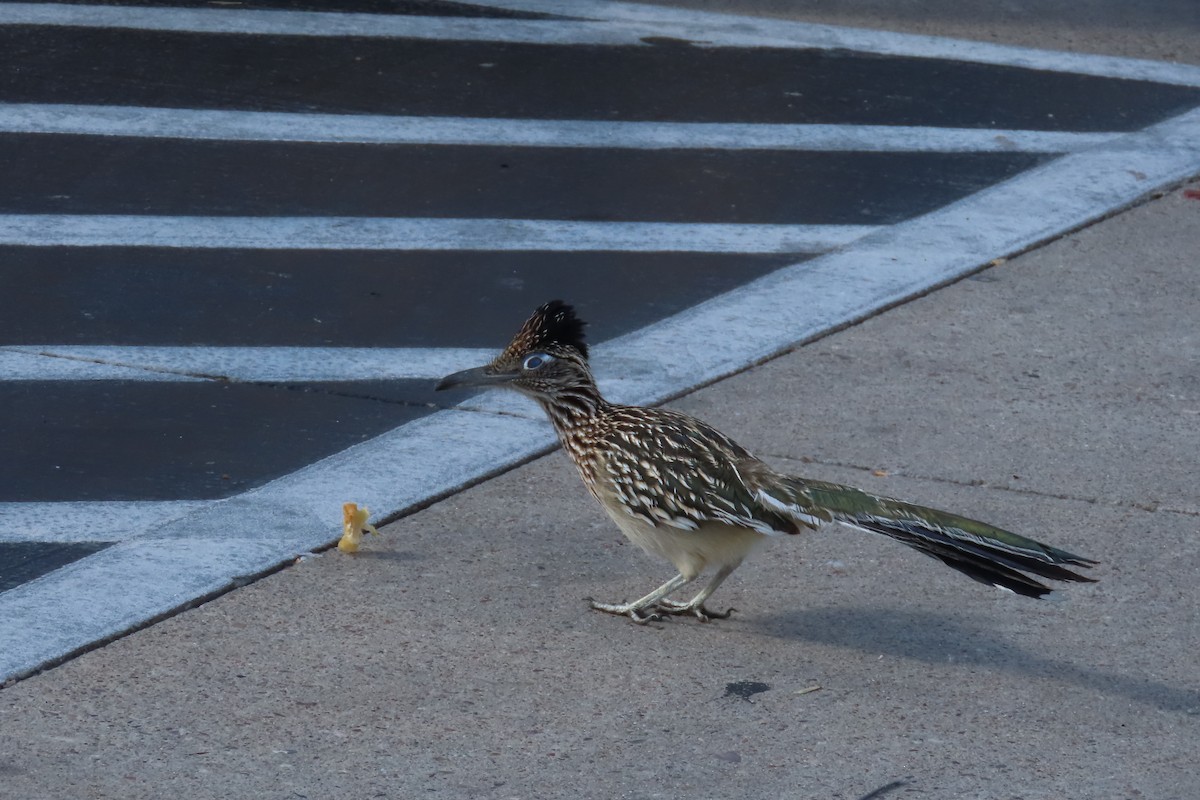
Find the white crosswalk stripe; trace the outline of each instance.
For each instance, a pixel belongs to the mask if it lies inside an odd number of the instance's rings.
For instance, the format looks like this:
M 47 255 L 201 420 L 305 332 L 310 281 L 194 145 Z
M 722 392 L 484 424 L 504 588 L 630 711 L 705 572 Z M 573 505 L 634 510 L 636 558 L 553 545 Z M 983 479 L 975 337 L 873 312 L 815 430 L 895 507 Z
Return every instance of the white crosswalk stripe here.
M 117 380 L 178 381 L 214 379 L 248 382 L 302 382 L 431 379 L 486 362 L 496 354 L 494 350 L 460 348 L 248 347 L 24 345 L 0 347 L 0 380 Z
M 1108 142 L 1121 134 L 1100 132 L 1068 132 L 912 126 L 811 124 L 807 125 L 466 118 L 357 115 L 46 104 L 0 104 L 0 132 L 70 134 L 234 141 L 263 141 L 329 143 L 406 144 L 641 149 L 691 149 L 840 151 L 845 152 L 1072 152 Z
M 638 222 L 600 222 L 516 219 L 376 218 L 334 217 L 206 217 L 200 216 L 0 214 L 0 244 L 34 246 L 149 246 L 158 247 L 337 250 L 420 250 L 698 252 L 755 253 L 803 253 L 822 252 L 845 245 L 879 229 L 872 225 L 706 224 Z

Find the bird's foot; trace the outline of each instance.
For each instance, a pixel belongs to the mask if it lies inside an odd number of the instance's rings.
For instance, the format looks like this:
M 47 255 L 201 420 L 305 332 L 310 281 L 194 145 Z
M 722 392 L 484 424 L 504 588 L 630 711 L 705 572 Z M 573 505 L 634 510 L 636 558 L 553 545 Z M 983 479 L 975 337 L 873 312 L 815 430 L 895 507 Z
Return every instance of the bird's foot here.
M 692 602 L 686 603 L 665 599 L 661 599 L 655 605 L 655 610 L 670 615 L 693 615 L 702 622 L 707 622 L 713 619 L 728 619 L 737 609 L 732 607 L 722 612 L 715 612 L 706 608 L 703 604 L 696 604 Z
M 642 613 L 647 607 L 639 607 L 634 603 L 619 604 L 598 602 L 590 598 L 585 598 L 589 603 L 592 609 L 615 615 L 627 617 L 636 624 L 645 625 L 653 621 L 659 621 L 663 619 L 662 615 L 652 611 L 646 614 Z

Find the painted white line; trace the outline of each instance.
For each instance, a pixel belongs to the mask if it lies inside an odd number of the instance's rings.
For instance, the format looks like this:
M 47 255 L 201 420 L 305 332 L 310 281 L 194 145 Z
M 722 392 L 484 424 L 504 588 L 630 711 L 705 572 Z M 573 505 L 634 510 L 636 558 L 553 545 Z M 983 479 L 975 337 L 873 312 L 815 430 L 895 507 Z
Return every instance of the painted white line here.
M 85 361 L 56 358 L 39 355 L 31 349 L 27 352 L 22 348 L 0 348 L 0 381 L 28 381 L 32 380 L 55 381 L 96 380 L 148 380 L 157 378 L 143 370 L 115 364 L 92 363 Z M 189 380 L 182 376 L 168 376 L 169 380 Z
M 644 38 L 669 37 L 712 47 L 758 47 L 844 49 L 887 55 L 938 58 L 1194 86 L 1200 86 L 1200 67 L 1135 59 L 1046 51 L 980 42 L 714 13 L 622 2 L 586 3 L 575 0 L 480 0 L 480 5 L 561 15 L 567 20 L 527 20 L 429 17 L 402 15 L 238 9 L 196 9 L 25 3 L 0 3 L 0 24 L 23 24 L 219 33 L 234 33 L 332 37 L 345 36 L 565 44 L 644 45 Z
M 43 246 L 143 246 L 201 248 L 381 250 L 594 251 L 659 252 L 812 253 L 826 251 L 847 244 L 878 229 L 874 226 L 842 225 L 762 225 L 571 221 L 506 219 L 287 217 L 213 217 L 130 215 L 0 215 L 0 244 Z
M 44 3 L 1 3 L 0 24 L 112 28 L 184 32 L 325 37 L 404 38 L 464 41 L 521 42 L 556 44 L 592 44 L 641 45 L 640 36 L 652 35 L 609 24 L 578 20 L 531 20 L 275 10 L 102 6 Z
M 215 378 L 248 382 L 289 382 L 435 379 L 455 371 L 484 363 L 495 355 L 492 350 L 465 348 L 210 347 L 29 345 L 0 348 L 0 380 L 102 380 L 119 378 L 127 380 L 173 381 Z M 11 371 L 5 368 L 7 356 L 28 359 Z
M 625 2 L 583 3 L 578 0 L 480 0 L 475 4 L 504 9 L 566 15 L 606 21 L 645 36 L 669 37 L 692 42 L 698 46 L 786 47 L 791 48 L 841 49 L 884 55 L 943 59 L 1195 86 L 1200 86 L 1200 66 L 1088 54 L 1079 54 L 940 37 L 846 27 Z
M 219 501 L 73 501 L 69 502 L 0 502 L 0 542 L 42 541 L 47 542 L 122 541 L 153 533 L 167 523 Z
M 0 132 L 65 134 L 234 141 L 271 141 L 319 143 L 424 144 L 574 148 L 784 150 L 878 152 L 1019 152 L 1056 153 L 1073 152 L 1110 141 L 1120 133 L 1057 132 L 905 126 L 688 123 L 383 116 L 150 108 L 121 106 L 0 104 Z

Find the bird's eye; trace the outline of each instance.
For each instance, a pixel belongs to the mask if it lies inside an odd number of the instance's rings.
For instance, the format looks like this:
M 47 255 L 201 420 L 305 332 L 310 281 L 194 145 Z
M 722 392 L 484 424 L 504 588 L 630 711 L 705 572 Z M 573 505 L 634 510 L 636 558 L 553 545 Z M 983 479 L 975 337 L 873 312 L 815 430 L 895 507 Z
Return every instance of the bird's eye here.
M 523 362 L 522 367 L 525 370 L 536 370 L 553 359 L 547 354 L 538 353 L 527 356 Z

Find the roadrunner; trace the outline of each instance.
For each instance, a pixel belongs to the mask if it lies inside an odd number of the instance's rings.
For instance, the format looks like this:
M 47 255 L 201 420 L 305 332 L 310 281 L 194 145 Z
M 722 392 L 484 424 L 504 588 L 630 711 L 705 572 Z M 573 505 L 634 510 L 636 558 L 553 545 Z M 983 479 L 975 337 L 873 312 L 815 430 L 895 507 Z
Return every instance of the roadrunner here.
M 1032 598 L 1052 591 L 1032 576 L 1064 581 L 1092 581 L 1062 565 L 1089 567 L 1096 562 L 969 518 L 866 493 L 854 488 L 779 473 L 726 436 L 691 416 L 665 409 L 616 405 L 603 399 L 590 370 L 582 323 L 569 305 L 554 300 L 537 309 L 506 348 L 491 364 L 446 376 L 435 388 L 500 386 L 515 389 L 540 403 L 588 489 L 626 536 L 650 554 L 667 558 L 679 570 L 676 576 L 642 598 L 626 603 L 591 602 L 592 608 L 643 623 L 666 615 L 690 614 L 703 621 L 728 617 L 734 608 L 717 614 L 704 606 L 711 595 L 765 537 L 795 534 L 833 522 L 891 537 L 983 583 Z M 669 596 L 711 570 L 715 571 L 708 583 L 688 602 L 673 601 Z

